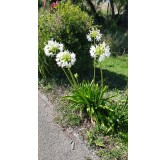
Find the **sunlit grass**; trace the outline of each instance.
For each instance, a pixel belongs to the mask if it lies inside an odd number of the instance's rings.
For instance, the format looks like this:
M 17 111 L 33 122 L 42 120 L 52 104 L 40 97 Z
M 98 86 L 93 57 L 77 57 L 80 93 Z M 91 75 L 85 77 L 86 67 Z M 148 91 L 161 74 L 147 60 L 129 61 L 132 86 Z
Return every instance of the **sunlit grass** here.
M 127 55 L 124 55 L 120 56 L 115 56 L 117 57 L 110 56 L 110 57 L 105 59 L 102 64 L 102 68 L 107 70 L 111 72 L 115 72 L 116 74 L 120 74 L 128 77 L 128 57 Z

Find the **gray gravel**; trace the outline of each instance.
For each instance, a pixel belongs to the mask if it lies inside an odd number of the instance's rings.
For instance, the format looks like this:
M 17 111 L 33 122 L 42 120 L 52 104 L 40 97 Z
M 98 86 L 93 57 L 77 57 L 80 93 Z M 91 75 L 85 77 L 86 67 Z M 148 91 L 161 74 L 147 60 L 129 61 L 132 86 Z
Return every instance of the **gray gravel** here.
M 83 160 L 88 159 L 84 157 L 88 157 L 93 160 L 97 160 L 98 158 L 94 155 L 92 151 L 88 150 L 84 143 L 82 143 L 76 135 L 71 134 L 64 132 L 60 126 L 54 122 L 53 121 L 55 115 L 54 110 L 54 106 L 50 103 L 45 95 L 39 91 L 38 98 L 38 108 L 39 106 L 38 113 L 38 152 L 39 160 Z

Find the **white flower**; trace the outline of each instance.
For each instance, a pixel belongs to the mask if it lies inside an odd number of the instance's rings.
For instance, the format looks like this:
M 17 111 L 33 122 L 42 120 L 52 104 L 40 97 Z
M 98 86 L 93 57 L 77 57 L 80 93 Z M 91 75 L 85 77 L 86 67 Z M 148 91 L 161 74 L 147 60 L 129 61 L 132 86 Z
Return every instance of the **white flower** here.
M 63 44 L 59 43 L 55 41 L 54 42 L 52 38 L 51 40 L 49 40 L 47 45 L 45 46 L 44 51 L 47 57 L 48 56 L 54 56 L 55 55 L 57 51 L 63 51 Z
M 76 60 L 76 55 L 74 53 L 70 53 L 70 52 L 66 50 L 67 51 L 62 51 L 58 53 L 56 57 L 56 61 L 58 66 L 64 68 L 64 67 L 69 68 L 73 65 L 74 65 L 74 64 Z
M 90 48 L 90 53 L 91 57 L 96 58 L 97 55 L 95 54 L 96 50 L 95 46 L 93 44 Z
M 89 31 L 89 35 L 88 33 L 87 36 L 88 41 L 96 40 L 99 41 L 101 40 L 102 34 L 101 35 L 100 30 L 92 28 L 93 29 Z
M 96 40 L 99 41 L 100 41 L 102 36 L 103 35 L 99 34 L 96 36 Z
M 63 51 L 64 45 L 60 43 L 59 46 L 59 50 L 62 51 Z
M 106 45 L 105 42 L 102 43 L 98 45 L 94 45 L 96 46 L 92 45 L 90 48 L 90 53 L 91 57 L 99 60 L 100 62 L 104 60 L 106 58 L 104 57 L 109 57 L 111 53 L 110 53 L 109 49 L 110 50 L 109 46 Z
M 105 57 L 106 56 L 102 55 L 99 57 L 99 62 L 103 61 Z
M 90 41 L 91 43 L 92 40 L 90 35 L 88 33 L 87 37 L 88 41 Z

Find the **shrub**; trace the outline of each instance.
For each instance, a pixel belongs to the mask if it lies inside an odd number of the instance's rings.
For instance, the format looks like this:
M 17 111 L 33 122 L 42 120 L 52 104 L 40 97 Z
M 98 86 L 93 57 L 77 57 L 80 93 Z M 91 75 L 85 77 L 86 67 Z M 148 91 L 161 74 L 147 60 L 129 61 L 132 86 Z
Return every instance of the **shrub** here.
M 57 41 L 63 43 L 66 48 L 70 51 L 76 53 L 77 61 L 73 69 L 81 74 L 86 73 L 92 66 L 92 59 L 90 58 L 89 51 L 88 49 L 90 44 L 87 42 L 86 38 L 86 34 L 93 24 L 93 19 L 86 13 L 82 11 L 81 10 L 78 6 L 73 5 L 69 2 L 65 3 L 59 3 L 58 6 L 53 13 L 50 13 L 50 11 L 42 9 L 39 10 L 39 18 L 38 35 L 39 43 L 38 41 L 39 67 L 38 65 L 39 71 L 39 76 L 44 78 L 53 76 L 54 75 L 59 73 L 58 70 L 57 66 L 54 60 L 54 59 L 45 56 L 44 51 L 44 47 L 48 40 L 52 38 Z

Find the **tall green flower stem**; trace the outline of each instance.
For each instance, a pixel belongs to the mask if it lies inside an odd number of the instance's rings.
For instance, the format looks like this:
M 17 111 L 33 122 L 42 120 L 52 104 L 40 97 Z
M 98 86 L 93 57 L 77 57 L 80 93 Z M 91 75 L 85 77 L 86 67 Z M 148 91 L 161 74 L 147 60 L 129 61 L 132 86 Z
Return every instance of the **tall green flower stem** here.
M 101 79 L 101 86 L 103 90 L 103 75 L 101 63 L 100 61 L 100 67 Z
M 72 79 L 73 83 L 74 83 L 74 87 L 77 89 L 78 89 L 78 85 L 69 67 L 68 70 Z
M 94 81 L 94 85 L 95 84 L 95 80 L 96 72 L 95 68 L 96 64 L 95 66 L 96 61 L 94 57 L 94 79 L 93 77 Z
M 94 57 L 94 78 L 93 79 L 94 81 L 93 81 L 95 85 L 95 78 L 96 73 L 95 68 L 96 65 L 95 64 L 96 61 Z M 95 45 L 95 37 L 94 39 L 94 47 Z
M 68 80 L 73 87 L 73 83 L 71 81 L 64 68 L 61 69 L 64 71 L 64 72 Z

